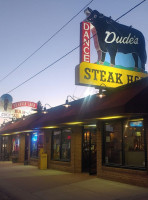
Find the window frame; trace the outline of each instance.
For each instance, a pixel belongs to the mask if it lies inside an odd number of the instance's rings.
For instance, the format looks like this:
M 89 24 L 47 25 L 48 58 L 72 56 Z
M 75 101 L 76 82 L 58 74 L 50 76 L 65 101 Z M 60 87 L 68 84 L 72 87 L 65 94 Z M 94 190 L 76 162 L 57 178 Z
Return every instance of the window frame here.
M 12 137 L 12 155 L 18 156 L 19 155 L 20 147 L 20 135 L 16 135 Z M 13 147 L 13 142 L 15 142 L 15 144 L 17 140 L 17 144 L 18 142 L 17 146 L 18 145 L 17 150 L 13 150 L 13 148 L 16 148 L 16 144 L 14 145 Z M 13 140 L 14 140 L 15 141 L 13 141 Z M 8 146 L 8 143 L 7 144 Z
M 71 161 L 71 138 L 70 141 L 70 152 L 69 156 L 70 156 L 69 158 L 65 159 L 62 158 L 62 143 L 63 145 L 62 141 L 62 137 L 63 133 L 67 130 L 69 130 L 71 136 L 72 134 L 72 130 L 67 128 L 68 129 L 64 128 L 66 129 L 57 129 L 52 131 L 51 146 L 51 160 L 55 161 L 66 162 L 70 162 Z M 55 159 L 53 158 L 54 152 L 54 133 L 55 131 L 59 131 L 60 133 L 60 146 L 59 151 L 60 151 L 59 155 L 59 159 Z
M 125 122 L 129 122 L 131 120 L 136 120 L 142 117 L 135 118 L 137 117 L 128 119 L 126 118 L 114 120 L 107 120 L 103 122 L 101 127 L 102 137 L 102 166 L 112 167 L 121 168 L 130 169 L 141 170 L 145 171 L 147 168 L 147 152 L 146 135 L 146 131 L 145 127 L 144 118 L 143 119 L 143 123 L 144 133 L 143 131 L 144 137 L 144 158 L 145 166 L 141 167 L 143 166 L 134 166 L 126 165 L 125 162 L 125 151 L 124 144 L 125 146 L 124 133 L 124 128 Z M 105 140 L 106 136 L 105 131 L 105 123 L 109 123 L 114 122 L 112 121 L 118 122 L 122 124 L 122 131 L 121 136 L 122 140 L 121 143 L 122 147 L 121 152 L 122 150 L 122 160 L 121 164 L 109 163 L 105 163 L 105 157 L 106 153 L 105 144 Z
M 44 137 L 44 133 L 43 135 L 42 132 L 40 132 L 34 131 L 36 132 L 32 132 L 30 135 L 30 158 L 38 159 L 39 157 L 39 153 L 41 146 L 42 145 L 43 147 L 43 144 L 40 143 L 39 139 L 42 134 L 43 136 Z M 35 155 L 32 155 L 32 151 L 33 153 L 32 149 L 33 143 L 32 145 L 32 140 L 33 134 L 37 133 L 35 134 L 37 134 L 37 142 L 36 140 L 37 144 L 37 148 L 36 153 Z M 45 139 L 43 137 L 43 140 Z M 43 141 L 41 142 L 45 143 Z

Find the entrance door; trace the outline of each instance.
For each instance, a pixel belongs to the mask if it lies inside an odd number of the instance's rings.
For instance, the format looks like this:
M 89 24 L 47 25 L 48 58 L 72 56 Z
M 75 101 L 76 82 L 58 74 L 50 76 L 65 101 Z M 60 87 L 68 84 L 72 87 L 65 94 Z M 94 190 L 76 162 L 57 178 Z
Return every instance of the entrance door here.
M 89 174 L 95 174 L 97 173 L 96 166 L 97 165 L 96 162 L 96 130 L 94 129 L 90 129 L 88 130 L 84 130 L 83 134 L 82 147 L 82 171 L 85 172 L 89 172 Z
M 0 150 L 0 160 L 6 161 L 9 160 L 8 145 L 8 136 L 2 136 L 0 139 L 1 139 L 0 144 L 1 149 Z

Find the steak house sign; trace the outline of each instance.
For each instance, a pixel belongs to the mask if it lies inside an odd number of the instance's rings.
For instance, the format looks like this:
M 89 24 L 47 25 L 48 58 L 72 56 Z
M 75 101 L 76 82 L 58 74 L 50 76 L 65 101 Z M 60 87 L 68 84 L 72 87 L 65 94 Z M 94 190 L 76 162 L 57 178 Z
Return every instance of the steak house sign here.
M 113 88 L 121 86 L 125 84 L 131 83 L 140 79 L 143 77 L 147 77 L 148 75 L 148 74 L 134 71 L 122 69 L 106 66 L 95 64 L 84 62 L 82 62 L 79 66 L 77 66 L 75 70 L 75 75 L 76 79 L 75 81 L 76 85 L 96 86 L 100 86 L 102 84 L 106 86 L 106 87 L 110 87 Z
M 95 86 L 99 86 L 104 83 L 106 87 L 116 87 L 136 81 L 143 77 L 147 77 L 148 75 L 147 73 L 141 73 L 145 71 L 145 65 L 147 58 L 145 47 L 145 40 L 143 34 L 139 31 L 131 27 L 126 26 L 118 23 L 111 19 L 112 18 L 107 17 L 95 10 L 90 10 L 92 9 L 88 8 L 84 11 L 86 15 L 87 19 L 81 23 L 81 37 L 80 60 L 80 65 L 76 67 L 76 84 L 83 85 Z M 98 56 L 98 64 L 90 64 L 90 31 L 92 32 L 94 43 Z M 106 54 L 108 54 L 110 59 L 109 64 L 106 60 Z M 121 56 L 127 54 L 128 54 L 126 58 Z

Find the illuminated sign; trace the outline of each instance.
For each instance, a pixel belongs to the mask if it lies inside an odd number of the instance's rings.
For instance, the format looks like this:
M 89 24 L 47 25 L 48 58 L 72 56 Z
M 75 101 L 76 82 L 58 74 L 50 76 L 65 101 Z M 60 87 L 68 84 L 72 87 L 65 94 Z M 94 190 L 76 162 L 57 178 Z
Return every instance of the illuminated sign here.
M 0 111 L 3 112 L 10 112 L 12 108 L 12 100 L 13 100 L 12 96 L 8 94 L 5 94 L 1 96 L 0 99 Z
M 37 108 L 37 103 L 26 101 L 22 101 L 20 102 L 16 102 L 12 104 L 12 109 L 14 109 L 18 107 L 28 107 Z
M 32 142 L 37 142 L 38 136 L 38 134 L 36 133 L 32 135 Z
M 3 94 L 0 98 L 0 124 L 1 124 L 5 121 L 9 121 L 13 118 L 17 118 L 17 119 L 31 114 L 34 113 L 33 109 L 31 108 L 37 109 L 37 103 L 32 102 L 28 101 L 23 101 L 12 103 L 13 101 L 13 99 L 11 95 L 7 94 Z M 15 109 L 19 107 L 20 107 L 19 109 Z
M 0 117 L 3 118 L 10 118 L 10 119 L 14 116 L 10 113 L 6 112 L 0 112 Z
M 143 125 L 142 121 L 132 121 L 134 122 L 130 122 L 130 126 L 133 127 L 142 127 Z
M 139 31 L 129 26 L 122 25 L 111 19 L 111 17 L 107 17 L 95 10 L 90 10 L 92 9 L 88 8 L 85 11 L 86 17 L 87 15 L 86 21 L 92 23 L 90 24 L 94 26 L 92 33 L 94 32 L 95 33 L 93 39 L 94 37 L 95 46 L 98 56 L 98 60 L 100 64 L 108 65 L 113 66 L 118 66 L 122 68 L 124 67 L 131 68 L 139 68 L 143 70 L 144 72 L 145 68 L 145 64 L 147 59 L 145 47 L 145 40 L 143 34 Z
M 80 27 L 81 31 L 80 32 L 80 62 L 90 62 L 90 23 L 86 22 L 81 22 Z
M 126 84 L 131 83 L 140 79 L 143 77 L 147 77 L 148 75 L 148 74 L 145 73 L 128 70 L 112 67 L 84 62 L 77 66 L 75 70 L 75 74 L 76 82 L 75 80 L 76 85 L 98 86 L 109 87 L 113 88 L 121 86 Z

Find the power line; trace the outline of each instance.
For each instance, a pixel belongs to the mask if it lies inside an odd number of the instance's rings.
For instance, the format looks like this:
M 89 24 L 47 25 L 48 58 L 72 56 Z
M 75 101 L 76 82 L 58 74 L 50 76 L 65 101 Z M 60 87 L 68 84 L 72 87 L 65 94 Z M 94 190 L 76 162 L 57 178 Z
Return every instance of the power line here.
M 81 46 L 83 44 L 81 44 L 77 46 L 71 50 L 61 57 L 46 67 L 31 77 L 20 84 L 14 88 L 12 89 L 8 92 L 6 93 L 11 93 L 13 91 L 26 83 L 37 76 L 41 73 L 45 71 L 45 70 L 49 68 L 64 58 L 73 52 Z M 130 12 L 135 8 L 139 6 L 139 5 L 145 1 L 147 0 L 142 1 L 140 4 L 138 4 L 128 11 L 127 10 L 126 14 Z M 120 18 L 126 15 L 124 14 L 122 15 L 118 18 L 114 21 L 117 21 L 118 19 L 122 19 Z M 95 36 L 93 35 L 89 40 L 93 38 Z
M 61 57 L 55 61 L 51 64 L 46 67 L 31 77 L 17 86 L 13 89 L 6 93 L 9 93 L 13 91 L 21 86 L 27 82 L 34 78 L 41 73 L 47 69 L 61 60 L 67 56 L 80 47 L 80 45 L 76 47 Z
M 141 4 L 145 2 L 143 1 L 147 1 L 145 0 L 144 0 L 138 4 L 125 13 L 115 20 L 116 21 L 117 21 L 130 12 Z M 93 36 L 94 37 L 96 34 L 93 35 Z M 76 88 L 74 91 L 75 93 Z M 145 38 L 146 40 L 148 39 L 146 38 Z M 114 26 L 114 28 L 115 28 L 115 27 Z M 120 32 L 120 34 L 121 34 L 121 33 Z M 84 95 L 84 92 L 83 93 Z
M 75 18 L 89 5 L 95 0 L 92 0 L 87 4 L 75 15 L 65 24 L 57 31 L 46 41 L 38 48 L 29 56 L 24 60 L 16 67 L 11 71 L 4 77 L 0 80 L 1 83 L 3 80 L 4 80 L 13 73 L 19 68 L 28 60 L 34 55 L 44 46 L 53 38 L 63 29 Z
M 146 1 L 147 0 L 144 0 L 138 4 L 125 13 L 115 20 L 116 21 L 120 19 L 127 14 L 133 10 L 140 5 Z

